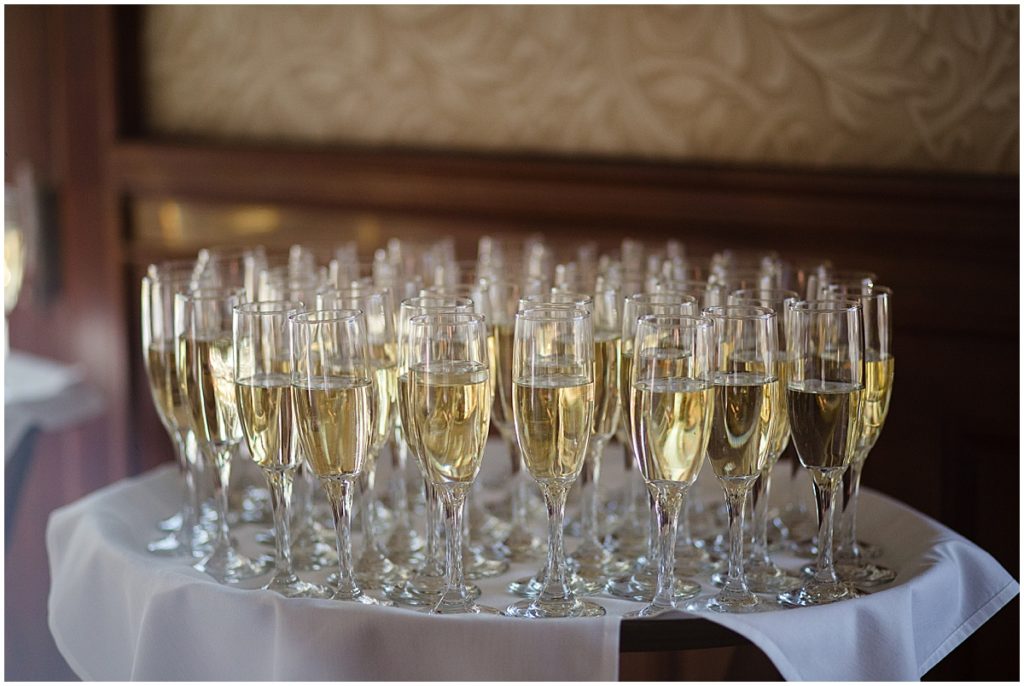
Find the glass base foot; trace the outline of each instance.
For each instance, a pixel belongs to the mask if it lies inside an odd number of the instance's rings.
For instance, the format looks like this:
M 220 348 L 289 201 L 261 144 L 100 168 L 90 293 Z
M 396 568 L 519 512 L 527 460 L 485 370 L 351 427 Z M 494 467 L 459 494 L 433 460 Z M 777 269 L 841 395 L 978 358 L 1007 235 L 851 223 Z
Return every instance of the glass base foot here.
M 473 580 L 497 576 L 503 574 L 509 570 L 509 562 L 506 560 L 495 560 L 486 558 L 479 549 L 474 548 L 470 548 L 464 551 L 463 561 L 464 565 L 464 574 L 467 579 Z
M 598 617 L 606 614 L 605 608 L 594 602 L 575 598 L 562 601 L 542 601 L 538 599 L 518 601 L 508 606 L 504 612 L 505 616 L 524 618 L 558 618 L 581 617 Z
M 403 583 L 386 589 L 385 596 L 399 605 L 414 607 L 434 606 L 446 588 L 446 579 L 441 576 L 415 576 Z M 466 585 L 464 589 L 464 595 L 473 600 L 480 596 L 480 589 L 474 585 Z
M 501 544 L 506 559 L 512 562 L 522 562 L 538 560 L 544 555 L 545 549 L 539 538 L 528 531 L 523 529 L 513 529 Z
M 653 618 L 673 610 L 677 610 L 678 608 L 674 606 L 661 606 L 649 605 L 639 610 L 629 612 L 622 616 L 629 619 L 638 618 Z
M 803 583 L 801 578 L 778 567 L 773 563 L 765 564 L 761 562 L 756 563 L 748 561 L 745 565 L 744 571 L 748 587 L 752 592 L 759 593 L 776 594 L 798 588 Z
M 835 570 L 841 581 L 853 584 L 857 586 L 871 587 L 890 583 L 896 580 L 896 574 L 893 570 L 883 566 L 865 562 L 855 563 L 840 562 L 835 563 Z
M 720 593 L 718 595 L 696 598 L 685 607 L 687 611 L 696 613 L 710 611 L 709 612 L 743 614 L 761 612 L 771 609 L 771 605 L 752 593 L 743 594 L 739 593 L 728 594 Z
M 168 532 L 174 532 L 179 530 L 182 525 L 182 515 L 180 511 L 162 520 L 157 524 L 157 528 L 161 531 Z
M 653 599 L 656 591 L 656 577 L 649 582 L 640 577 L 633 575 L 626 575 L 609 580 L 605 588 L 605 592 L 614 597 L 639 602 L 646 602 L 650 603 Z M 674 596 L 677 601 L 687 600 L 698 595 L 701 590 L 700 584 L 686 578 L 676 578 L 674 582 Z
M 842 583 L 835 584 L 807 582 L 801 588 L 779 594 L 777 599 L 780 604 L 789 607 L 802 607 L 828 604 L 861 596 L 852 586 Z
M 264 574 L 269 570 L 269 566 L 265 560 L 252 560 L 237 553 L 232 547 L 227 547 L 212 552 L 194 565 L 194 568 L 211 576 L 220 583 L 225 584 L 238 583 Z
M 323 599 L 330 598 L 332 594 L 330 590 L 322 586 L 303 581 L 294 575 L 275 576 L 261 589 L 272 591 L 289 598 L 318 598 Z

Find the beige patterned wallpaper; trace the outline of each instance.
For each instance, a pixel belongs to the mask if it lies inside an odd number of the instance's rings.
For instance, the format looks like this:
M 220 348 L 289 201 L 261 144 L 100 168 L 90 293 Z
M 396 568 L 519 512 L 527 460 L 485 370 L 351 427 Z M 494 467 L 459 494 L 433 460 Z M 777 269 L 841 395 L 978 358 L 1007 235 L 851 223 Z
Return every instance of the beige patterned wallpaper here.
M 576 153 L 664 159 L 1017 173 L 1019 165 L 1019 9 L 1015 6 L 282 6 L 181 6 L 149 6 L 145 24 L 145 90 L 151 127 L 162 133 L 321 143 L 353 143 L 498 151 Z

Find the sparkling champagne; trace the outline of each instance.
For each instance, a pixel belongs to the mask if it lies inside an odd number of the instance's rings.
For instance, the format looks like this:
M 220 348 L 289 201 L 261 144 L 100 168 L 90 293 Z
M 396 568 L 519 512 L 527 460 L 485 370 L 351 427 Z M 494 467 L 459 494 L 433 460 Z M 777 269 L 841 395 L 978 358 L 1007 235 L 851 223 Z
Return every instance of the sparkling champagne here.
M 398 405 L 400 417 L 406 442 L 425 478 L 429 478 L 421 459 L 422 452 L 415 426 L 412 420 L 413 415 L 410 404 L 410 392 L 409 373 L 398 376 Z
M 669 379 L 660 378 L 652 381 L 638 380 L 631 389 L 631 413 L 634 423 L 634 441 L 637 448 L 637 463 L 644 479 L 649 482 L 665 481 L 691 483 L 698 475 L 709 440 L 714 394 L 712 385 L 693 379 Z
M 243 430 L 253 460 L 264 470 L 282 471 L 295 468 L 295 452 L 291 449 L 292 437 L 292 396 L 290 374 L 263 374 L 235 380 L 237 403 Z
M 231 338 L 195 339 L 184 337 L 180 344 L 184 347 L 178 361 L 185 366 L 179 369 L 179 375 L 191 412 L 191 425 L 199 443 L 220 446 L 235 444 L 242 440 L 242 430 L 235 395 L 233 372 L 233 351 Z
M 493 345 L 489 352 L 494 363 L 494 369 L 495 373 L 493 377 L 494 393 L 494 399 L 492 405 L 492 421 L 502 435 L 508 440 L 515 440 L 515 431 L 512 406 L 512 364 L 514 333 L 513 327 L 506 325 L 499 325 L 495 328 L 493 337 L 489 339 Z
M 436 484 L 453 483 L 472 483 L 478 473 L 489 428 L 492 390 L 488 380 L 488 368 L 481 363 L 465 361 L 453 361 L 426 365 L 418 365 L 410 369 L 409 403 L 410 421 L 416 428 L 422 460 L 431 481 Z
M 316 380 L 310 385 L 293 383 L 294 423 L 303 451 L 313 472 L 319 477 L 324 478 L 358 475 L 364 467 L 372 440 L 372 408 L 375 402 L 372 380 L 365 378 L 337 377 L 325 380 Z
M 631 344 L 627 351 L 627 346 L 624 342 L 620 349 L 618 369 L 618 390 L 620 401 L 620 428 L 617 436 L 622 444 L 626 445 L 632 440 L 631 417 L 631 386 L 630 377 L 633 358 Z
M 371 365 L 373 369 L 373 402 L 371 407 L 372 427 L 371 459 L 377 455 L 390 438 L 394 424 L 394 415 L 393 411 L 397 394 L 397 366 L 393 364 L 387 364 L 373 358 Z
M 860 417 L 861 387 L 851 383 L 823 381 L 814 379 L 800 382 L 789 381 L 787 394 L 792 438 L 803 466 L 810 469 L 834 469 L 846 467 L 853 458 L 856 449 Z
M 167 430 L 172 433 L 183 432 L 189 428 L 189 408 L 178 375 L 174 346 L 170 341 L 163 344 L 155 343 L 148 348 L 146 369 L 154 402 L 161 420 Z
M 894 358 L 890 356 L 880 357 L 869 352 L 865 367 L 865 385 L 861 397 L 861 421 L 856 450 L 858 456 L 864 456 L 871 450 L 879 436 L 886 418 L 890 402 L 894 372 Z
M 582 466 L 592 428 L 594 405 L 594 383 L 585 377 L 565 374 L 552 374 L 514 382 L 514 416 L 517 436 L 527 468 L 536 480 L 571 480 L 576 478 Z
M 718 373 L 714 379 L 715 397 L 711 434 L 708 449 L 708 455 L 716 475 L 720 478 L 752 478 L 758 476 L 766 461 L 769 446 L 772 411 L 772 401 L 777 391 L 778 381 L 763 374 L 747 372 Z
M 606 440 L 614 433 L 619 421 L 621 404 L 618 389 L 617 371 L 621 336 L 607 333 L 597 333 L 595 337 L 595 353 L 594 358 L 595 370 L 593 435 Z

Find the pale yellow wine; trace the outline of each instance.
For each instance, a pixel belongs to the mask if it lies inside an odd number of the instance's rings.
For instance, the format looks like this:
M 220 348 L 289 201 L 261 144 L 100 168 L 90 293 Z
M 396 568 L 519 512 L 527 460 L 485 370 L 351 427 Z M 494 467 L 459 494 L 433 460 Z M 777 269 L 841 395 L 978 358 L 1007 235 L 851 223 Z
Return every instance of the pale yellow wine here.
M 691 484 L 699 473 L 708 444 L 713 413 L 714 391 L 710 384 L 694 379 L 674 379 L 638 380 L 631 389 L 631 403 L 637 464 L 644 479 L 649 482 L 664 481 Z
M 495 327 L 493 339 L 491 338 L 493 350 L 489 351 L 494 361 L 494 375 L 493 379 L 494 393 L 494 399 L 492 405 L 492 421 L 506 440 L 515 440 L 515 432 L 513 415 L 512 384 L 512 362 L 514 335 L 514 329 L 507 325 L 499 325 Z
M 294 384 L 292 389 L 294 424 L 303 452 L 313 473 L 322 478 L 355 476 L 363 470 L 372 440 L 373 384 L 369 378 L 335 377 L 325 380 L 315 380 L 313 384 Z
M 398 404 L 400 419 L 407 444 L 418 464 L 423 468 L 420 460 L 421 452 L 418 439 L 412 419 L 409 402 L 409 375 L 407 373 L 399 375 L 397 384 L 398 392 Z M 424 471 L 424 476 L 426 479 L 426 472 Z
M 606 333 L 596 333 L 595 338 L 595 351 L 594 360 L 595 370 L 593 436 L 607 440 L 616 430 L 620 415 L 620 402 L 617 377 L 620 342 L 620 336 Z
M 242 430 L 236 403 L 233 374 L 233 351 L 231 338 L 223 337 L 214 339 L 196 339 L 182 338 L 183 351 L 178 361 L 184 365 L 184 369 L 179 368 L 179 373 L 191 412 L 191 424 L 198 443 L 219 446 L 241 442 Z
M 796 447 L 800 461 L 805 468 L 820 469 L 836 469 L 848 466 L 855 454 L 860 417 L 861 387 L 856 384 L 815 380 L 807 380 L 802 382 L 789 381 L 787 392 L 792 440 Z
M 185 432 L 190 426 L 188 405 L 183 393 L 182 385 L 179 380 L 174 347 L 168 340 L 165 344 L 155 343 L 148 348 L 146 369 L 155 406 L 162 422 L 170 433 Z
M 767 458 L 771 424 L 771 403 L 777 391 L 777 381 L 762 374 L 745 372 L 717 373 L 714 382 L 714 410 L 708 455 L 716 475 L 724 479 L 756 477 L 761 471 Z
M 489 427 L 491 404 L 491 388 L 488 382 L 488 369 L 484 364 L 466 361 L 437 363 L 410 368 L 409 404 L 410 420 L 414 426 L 423 464 L 432 484 L 472 483 L 479 471 Z
M 292 469 L 296 466 L 294 453 L 291 449 L 293 425 L 292 420 L 291 377 L 287 374 L 263 374 L 235 380 L 238 409 L 244 434 L 253 459 L 262 469 L 277 471 Z
M 869 452 L 877 440 L 884 425 L 890 402 L 894 372 L 894 358 L 890 356 L 880 358 L 869 354 L 865 367 L 865 383 L 861 398 L 861 419 L 857 445 L 858 460 Z
M 514 386 L 514 417 L 517 436 L 525 463 L 533 478 L 539 481 L 552 480 L 572 480 L 577 477 L 582 465 L 592 428 L 594 405 L 594 383 L 585 377 L 562 374 L 552 374 L 515 381 Z

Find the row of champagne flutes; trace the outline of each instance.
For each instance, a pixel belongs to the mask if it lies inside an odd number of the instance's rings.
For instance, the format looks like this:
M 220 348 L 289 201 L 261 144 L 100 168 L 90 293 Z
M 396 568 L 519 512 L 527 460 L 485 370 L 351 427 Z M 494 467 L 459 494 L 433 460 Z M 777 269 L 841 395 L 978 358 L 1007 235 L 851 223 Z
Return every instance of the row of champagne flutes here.
M 756 262 L 729 252 L 714 256 L 707 277 L 687 266 L 679 245 L 670 242 L 662 253 L 647 256 L 644 270 L 642 244 L 624 240 L 619 260 L 598 259 L 591 245 L 578 250 L 578 259 L 552 268 L 552 253 L 541 240 L 516 246 L 483 238 L 478 261 L 469 265 L 453 262 L 453 250 L 443 242 L 423 247 L 392 241 L 371 265 L 359 265 L 350 246 L 339 248 L 327 270 L 318 270 L 314 259 L 300 248 L 290 251 L 286 264 L 270 268 L 261 250 L 205 250 L 196 263 L 182 267 L 180 280 L 172 278 L 176 264 L 154 268 L 143 285 L 144 342 L 157 406 L 186 406 L 190 403 L 187 379 L 173 380 L 171 369 L 187 375 L 189 317 L 195 317 L 196 303 L 206 297 L 223 298 L 225 293 L 202 292 L 230 282 L 253 291 L 264 305 L 242 305 L 233 313 L 222 311 L 221 323 L 232 318 L 276 319 L 279 330 L 291 329 L 285 323 L 287 301 L 292 309 L 303 309 L 307 301 L 319 308 L 362 310 L 374 393 L 375 420 L 362 468 L 341 478 L 317 468 L 312 448 L 281 436 L 302 436 L 301 428 L 289 432 L 290 421 L 275 409 L 276 432 L 259 432 L 249 426 L 258 420 L 266 421 L 289 387 L 287 368 L 291 365 L 291 393 L 295 395 L 296 358 L 286 347 L 278 350 L 281 368 L 264 370 L 261 384 L 245 384 L 246 352 L 254 347 L 235 323 L 234 339 L 220 350 L 219 366 L 211 361 L 209 369 L 220 368 L 226 381 L 207 407 L 221 420 L 237 413 L 240 426 L 229 432 L 234 440 L 216 440 L 207 420 L 192 413 L 192 420 L 207 423 L 196 432 L 201 454 L 212 466 L 218 493 L 217 545 L 198 565 L 223 580 L 234 580 L 261 571 L 234 553 L 227 535 L 225 472 L 244 432 L 254 459 L 266 468 L 275 514 L 277 573 L 268 586 L 290 594 L 323 594 L 300 581 L 290 572 L 287 507 L 291 475 L 300 453 L 313 466 L 333 500 L 344 505 L 350 479 L 361 480 L 366 495 L 376 456 L 390 437 L 395 454 L 403 456 L 410 447 L 426 478 L 428 511 L 440 494 L 448 530 L 447 590 L 436 561 L 437 532 L 428 524 L 426 561 L 415 571 L 395 575 L 396 566 L 370 542 L 363 557 L 370 559 L 370 576 L 397 603 L 433 607 L 436 611 L 480 611 L 471 599 L 480 592 L 462 581 L 461 502 L 477 474 L 487 424 L 450 421 L 453 412 L 473 404 L 475 421 L 490 416 L 511 448 L 514 468 L 521 453 L 530 472 L 542 487 L 551 513 L 547 564 L 535 577 L 513 583 L 511 590 L 529 598 L 506 610 L 527 616 L 571 616 L 604 612 L 598 605 L 575 597 L 605 588 L 611 594 L 643 601 L 655 597 L 651 570 L 666 572 L 667 521 L 675 522 L 674 507 L 703 462 L 703 440 L 712 443 L 708 454 L 726 490 L 732 520 L 729 573 L 721 575 L 724 590 L 710 603 L 713 609 L 737 610 L 757 606 L 756 597 L 746 589 L 741 570 L 743 497 L 755 480 L 763 492 L 758 499 L 755 551 L 769 587 L 755 590 L 779 590 L 797 580 L 774 567 L 766 555 L 767 477 L 790 432 L 781 429 L 788 392 L 779 380 L 788 371 L 776 313 L 789 313 L 783 300 L 796 302 L 798 296 L 777 292 L 787 265 L 770 254 L 757 256 Z M 703 309 L 711 319 L 743 340 L 719 340 L 702 362 L 693 356 L 690 375 L 651 380 L 652 389 L 675 384 L 691 390 L 671 392 L 677 403 L 684 398 L 709 397 L 702 408 L 712 421 L 710 431 L 693 431 L 680 417 L 660 424 L 630 410 L 635 402 L 635 375 L 641 368 L 631 363 L 643 315 L 694 317 L 705 307 L 764 307 L 764 347 L 758 358 L 749 333 L 758 327 L 752 322 L 738 328 L 729 312 Z M 614 559 L 596 535 L 597 476 L 603 444 L 621 427 L 632 446 L 654 501 L 653 521 L 660 535 L 631 550 L 646 548 L 626 575 L 608 579 L 610 570 L 627 566 L 622 558 Z M 484 366 L 455 402 L 449 383 L 426 383 L 441 373 L 410 366 L 410 360 L 421 360 L 413 339 L 420 326 L 429 324 L 419 319 L 477 312 L 482 318 L 476 325 L 484 336 L 479 359 L 446 361 Z M 555 359 L 570 365 L 556 374 L 538 375 L 537 369 L 551 371 L 550 360 L 528 366 L 520 346 L 538 337 L 529 314 L 536 309 L 558 319 L 567 312 L 581 315 L 576 325 L 589 331 L 576 349 L 560 348 Z M 841 296 L 868 299 L 874 289 L 871 275 L 838 275 L 825 261 L 810 269 L 796 270 L 807 293 L 838 301 Z M 564 493 L 583 469 L 582 542 L 567 569 L 561 552 L 561 509 L 564 512 Z M 512 526 L 500 546 L 509 559 L 526 559 L 537 545 L 523 524 L 523 480 L 512 480 Z M 368 594 L 352 593 L 345 506 L 335 508 L 341 568 L 332 588 L 335 597 L 369 598 Z M 674 599 L 694 595 L 699 587 L 693 582 L 662 585 L 658 597 L 663 605 L 668 594 Z M 168 421 L 174 412 L 161 413 L 180 445 L 191 434 L 188 421 Z M 684 561 L 707 568 L 708 554 L 692 544 L 682 550 Z M 675 477 L 660 478 L 650 464 L 690 464 L 690 472 L 668 469 Z M 585 432 L 577 427 L 574 440 L 566 440 L 566 420 L 587 417 Z M 499 560 L 477 560 L 484 573 L 500 573 L 508 565 Z M 434 343 L 449 351 L 473 346 L 451 344 L 452 326 Z M 819 576 L 828 576 L 830 545 L 820 546 Z M 398 540 L 412 541 L 406 518 L 395 518 Z M 761 424 L 740 432 L 734 424 L 742 414 L 749 423 L 759 416 Z M 176 364 L 155 364 L 154 350 L 170 352 Z M 862 369 L 863 346 L 852 351 L 849 367 Z M 253 410 L 243 409 L 246 393 L 265 400 Z M 372 530 L 372 507 L 363 507 L 364 533 Z M 528 407 L 546 419 L 531 422 L 521 408 Z M 628 536 L 619 535 L 619 551 L 630 551 Z M 402 297 L 396 321 L 388 306 Z M 176 306 L 169 311 L 168 291 L 176 291 Z M 430 391 L 415 395 L 416 379 Z M 525 387 L 538 398 L 520 400 Z M 832 522 L 823 500 L 823 524 Z M 692 384 L 709 384 L 694 396 Z M 484 395 L 492 412 L 480 412 Z M 233 368 L 223 350 L 233 348 Z M 834 475 L 839 466 L 817 467 Z M 186 468 L 202 462 L 182 458 Z M 696 416 L 690 401 L 687 422 Z M 589 375 L 569 373 L 565 369 L 589 371 Z M 863 374 L 849 383 L 864 385 Z M 568 391 L 567 380 L 581 381 Z M 796 602 L 811 602 L 806 592 Z M 173 389 L 182 390 L 174 405 Z M 217 408 L 237 401 L 237 408 Z M 654 437 L 644 427 L 657 426 Z M 721 382 L 709 382 L 711 371 Z M 663 444 L 674 437 L 667 453 Z M 402 561 L 419 562 L 410 554 Z M 736 459 L 723 457 L 731 449 Z

